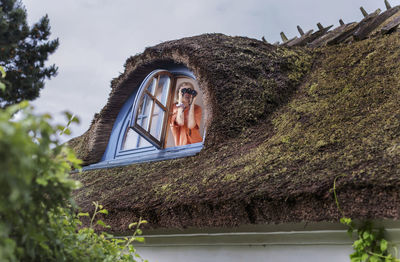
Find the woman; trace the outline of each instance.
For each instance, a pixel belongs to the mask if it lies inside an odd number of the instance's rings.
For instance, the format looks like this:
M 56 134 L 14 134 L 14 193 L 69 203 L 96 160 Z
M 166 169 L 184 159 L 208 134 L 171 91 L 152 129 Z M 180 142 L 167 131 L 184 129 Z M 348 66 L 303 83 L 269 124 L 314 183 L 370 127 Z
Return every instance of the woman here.
M 197 93 L 195 90 L 193 85 L 189 82 L 182 82 L 178 87 L 178 102 L 173 105 L 172 114 L 170 121 L 170 125 L 173 136 L 174 136 L 175 146 L 179 146 L 184 145 L 201 142 L 202 141 L 202 137 L 199 130 L 202 116 L 202 108 L 194 103 L 196 98 Z

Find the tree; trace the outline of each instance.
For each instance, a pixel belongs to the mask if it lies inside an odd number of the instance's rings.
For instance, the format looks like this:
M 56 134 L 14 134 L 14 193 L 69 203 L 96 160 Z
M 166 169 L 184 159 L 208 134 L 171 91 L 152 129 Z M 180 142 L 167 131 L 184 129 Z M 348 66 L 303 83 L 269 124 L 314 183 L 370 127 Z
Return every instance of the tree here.
M 54 64 L 50 66 L 46 67 L 45 62 L 48 58 L 57 48 L 59 44 L 58 39 L 49 41 L 50 32 L 49 19 L 47 15 L 43 17 L 31 27 L 28 26 L 26 9 L 22 4 L 20 0 L 0 0 L 0 66 L 3 66 L 7 74 L 4 82 L 7 88 L 0 92 L 0 106 L 4 107 L 8 105 L 17 103 L 23 100 L 32 100 L 38 97 L 40 91 L 44 86 L 44 79 L 49 79 L 57 74 L 57 68 Z

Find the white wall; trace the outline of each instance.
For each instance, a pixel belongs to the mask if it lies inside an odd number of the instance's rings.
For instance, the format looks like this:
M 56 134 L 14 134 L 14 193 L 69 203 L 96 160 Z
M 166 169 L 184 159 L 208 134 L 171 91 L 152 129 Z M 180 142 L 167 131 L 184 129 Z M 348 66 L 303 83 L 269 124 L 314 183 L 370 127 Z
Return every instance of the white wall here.
M 135 245 L 139 254 L 150 262 L 194 262 L 219 261 L 239 262 L 243 261 L 254 262 L 264 261 L 283 262 L 289 261 L 302 262 L 345 262 L 350 261 L 349 255 L 353 253 L 352 244 L 354 240 L 348 236 L 346 227 L 338 223 L 323 222 L 319 223 L 309 223 L 305 223 L 270 225 L 249 225 L 236 228 L 219 228 L 197 229 L 173 230 L 164 229 L 145 232 L 146 243 Z M 385 237 L 399 248 L 400 241 L 400 221 L 374 221 L 375 227 L 385 227 Z
M 238 262 L 246 261 L 253 262 L 263 262 L 267 261 L 280 262 L 294 261 L 299 262 L 331 262 L 350 261 L 349 256 L 352 251 L 351 245 L 295 245 L 287 246 L 283 245 L 265 246 L 219 246 L 189 246 L 167 247 L 141 247 L 137 248 L 139 254 L 150 262 L 176 262 L 180 261 L 191 262 L 221 261 Z

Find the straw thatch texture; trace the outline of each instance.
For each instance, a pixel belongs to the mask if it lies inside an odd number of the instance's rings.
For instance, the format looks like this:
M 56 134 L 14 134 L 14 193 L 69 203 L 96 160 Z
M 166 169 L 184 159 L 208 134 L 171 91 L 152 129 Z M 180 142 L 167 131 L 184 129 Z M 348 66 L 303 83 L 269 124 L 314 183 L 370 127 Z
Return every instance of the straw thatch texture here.
M 83 187 L 74 194 L 78 204 L 85 210 L 91 210 L 91 201 L 100 201 L 111 213 L 105 220 L 112 225 L 112 231 L 122 232 L 127 230 L 127 225 L 141 216 L 150 221 L 150 227 L 198 227 L 309 221 L 336 221 L 341 215 L 336 207 L 331 189 L 335 178 L 339 176 L 337 190 L 340 204 L 346 215 L 355 218 L 400 219 L 400 48 L 399 33 L 344 45 L 313 49 L 314 64 L 310 72 L 311 58 L 307 52 L 274 47 L 255 40 L 217 35 L 204 35 L 165 43 L 146 49 L 144 53 L 128 60 L 125 73 L 113 82 L 113 88 L 107 105 L 96 119 L 88 133 L 75 141 L 75 145 L 86 145 L 107 131 L 125 97 L 129 94 L 137 72 L 146 72 L 167 58 L 186 65 L 199 77 L 201 87 L 208 98 L 207 104 L 212 113 L 204 149 L 194 157 L 160 162 L 139 164 L 117 168 L 87 171 L 73 176 L 82 181 Z M 102 148 L 107 139 L 105 134 L 94 146 Z M 91 151 L 81 146 L 82 155 L 90 157 Z M 304 74 L 308 74 L 302 83 L 295 88 Z M 101 154 L 90 160 L 98 160 Z

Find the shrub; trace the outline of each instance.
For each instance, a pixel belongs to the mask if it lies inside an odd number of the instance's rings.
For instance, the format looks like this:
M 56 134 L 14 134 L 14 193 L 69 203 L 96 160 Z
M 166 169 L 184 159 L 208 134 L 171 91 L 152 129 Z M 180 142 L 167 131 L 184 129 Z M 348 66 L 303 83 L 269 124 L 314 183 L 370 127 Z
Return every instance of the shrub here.
M 136 251 L 130 245 L 135 238 L 120 240 L 113 239 L 111 235 L 104 233 L 98 234 L 91 228 L 78 229 L 80 222 L 75 212 L 71 194 L 73 190 L 79 188 L 79 183 L 69 178 L 70 168 L 79 168 L 80 161 L 70 149 L 64 145 L 60 145 L 56 138 L 56 132 L 65 131 L 61 126 L 55 127 L 49 124 L 50 115 L 35 116 L 27 101 L 22 103 L 0 110 L 0 257 L 0 261 L 135 261 L 134 256 L 125 251 Z M 93 217 L 98 213 L 107 213 L 98 203 L 97 210 Z M 106 226 L 101 221 L 97 223 Z

